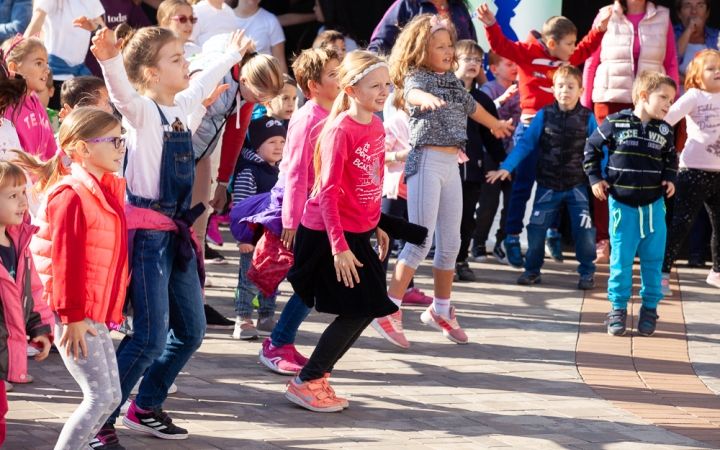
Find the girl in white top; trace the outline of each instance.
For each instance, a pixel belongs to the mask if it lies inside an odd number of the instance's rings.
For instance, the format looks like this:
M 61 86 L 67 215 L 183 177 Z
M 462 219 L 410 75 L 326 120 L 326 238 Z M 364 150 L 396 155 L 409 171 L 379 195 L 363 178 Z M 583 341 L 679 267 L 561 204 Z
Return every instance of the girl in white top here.
M 186 59 L 201 53 L 202 47 L 190 40 L 194 27 L 198 20 L 194 13 L 192 6 L 185 0 L 164 0 L 158 8 L 156 17 L 159 25 L 165 28 L 172 30 L 181 39 L 184 44 L 184 55 Z
M 9 108 L 17 109 L 17 106 L 21 104 L 27 92 L 26 80 L 22 76 L 16 75 L 15 71 L 10 71 L 3 60 L 4 52 L 0 49 L 0 159 L 14 159 L 14 154 L 7 152 L 10 150 L 22 150 L 20 140 L 14 125 L 9 119 L 3 117 L 5 111 Z
M 677 255 L 678 250 L 690 229 L 703 203 L 707 208 L 714 231 L 712 242 L 713 267 L 706 282 L 720 288 L 720 240 L 717 235 L 720 230 L 720 51 L 707 49 L 698 53 L 688 67 L 685 83 L 686 92 L 670 109 L 664 120 L 673 126 L 685 116 L 687 120 L 687 140 L 680 158 L 680 167 L 676 184 L 676 197 L 672 223 L 669 228 L 663 267 L 663 287 L 668 286 L 669 274 Z
M 220 34 L 231 33 L 238 30 L 236 21 L 236 17 L 232 9 L 222 0 L 204 0 L 197 2 L 197 0 L 191 0 L 195 17 L 199 20 L 195 25 L 190 40 L 194 43 L 202 47 L 207 40 L 216 35 Z
M 281 25 L 277 17 L 273 14 L 259 6 L 261 0 L 239 0 L 238 4 L 234 11 L 237 17 L 237 27 L 246 31 L 247 36 L 255 41 L 256 51 L 259 53 L 271 55 L 278 59 L 280 62 L 283 73 L 288 73 L 287 63 L 285 57 L 285 36 Z

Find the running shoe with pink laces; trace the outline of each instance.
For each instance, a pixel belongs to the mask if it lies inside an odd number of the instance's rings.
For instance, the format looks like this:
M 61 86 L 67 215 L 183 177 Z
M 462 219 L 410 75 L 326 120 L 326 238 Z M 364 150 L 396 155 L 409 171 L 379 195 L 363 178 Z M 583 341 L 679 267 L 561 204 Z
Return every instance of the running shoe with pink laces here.
M 299 382 L 296 376 L 286 383 L 287 389 L 285 396 L 288 400 L 302 407 L 315 412 L 338 412 L 344 409 L 342 403 L 332 398 L 326 389 L 327 383 L 326 378 L 322 378 L 305 382 Z
M 374 319 L 371 323 L 371 326 L 383 337 L 392 344 L 402 348 L 409 348 L 410 344 L 404 335 L 402 325 L 402 311 L 400 310 L 395 313 L 387 316 Z
M 432 304 L 433 299 L 425 294 L 424 292 L 420 291 L 417 287 L 413 287 L 405 293 L 402 299 L 402 306 L 419 305 L 423 305 L 423 306 Z
M 714 269 L 711 269 L 706 280 L 707 283 L 713 286 L 720 288 L 720 273 L 714 271 Z
M 431 304 L 421 316 L 421 320 L 425 324 L 443 332 L 444 336 L 448 339 L 458 344 L 468 344 L 468 337 L 459 325 L 457 320 L 455 317 L 455 306 L 450 306 L 450 317 L 445 317 L 435 313 Z
M 324 380 L 325 390 L 327 391 L 331 398 L 341 403 L 344 409 L 349 408 L 349 402 L 347 399 L 343 398 L 337 396 L 333 388 L 329 385 L 329 381 L 330 373 L 326 373 L 324 376 Z
M 275 347 L 271 346 L 271 339 L 269 338 L 262 343 L 262 348 L 259 352 L 259 356 L 260 362 L 274 372 L 285 375 L 294 375 L 301 371 L 304 365 L 298 364 L 294 357 L 293 351 L 289 346 Z

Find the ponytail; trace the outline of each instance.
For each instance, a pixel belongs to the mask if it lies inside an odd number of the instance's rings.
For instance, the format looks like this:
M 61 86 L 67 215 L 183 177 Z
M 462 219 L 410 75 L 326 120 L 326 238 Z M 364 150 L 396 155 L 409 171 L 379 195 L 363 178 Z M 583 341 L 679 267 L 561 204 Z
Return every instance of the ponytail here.
M 69 169 L 65 168 L 62 160 L 64 156 L 59 153 L 49 160 L 44 163 L 37 157 L 20 150 L 12 150 L 16 155 L 16 159 L 12 161 L 30 174 L 35 181 L 32 189 L 36 193 L 40 194 L 45 192 L 50 187 L 54 185 L 62 179 L 65 175 L 69 174 Z

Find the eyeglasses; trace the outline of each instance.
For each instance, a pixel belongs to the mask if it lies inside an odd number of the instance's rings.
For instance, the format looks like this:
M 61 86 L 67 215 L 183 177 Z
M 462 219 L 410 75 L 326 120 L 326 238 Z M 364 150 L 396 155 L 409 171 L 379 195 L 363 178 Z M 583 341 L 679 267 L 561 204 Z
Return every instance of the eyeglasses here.
M 460 58 L 460 60 L 466 63 L 469 63 L 474 62 L 480 64 L 484 63 L 483 62 L 483 58 L 482 57 L 478 58 L 474 57 L 463 57 L 465 58 Z
M 111 141 L 113 142 L 116 149 L 120 149 L 120 148 L 125 146 L 125 138 L 115 137 L 111 137 L 107 138 L 103 138 L 91 140 L 86 141 L 89 142 L 102 142 Z
M 694 5 L 691 3 L 684 3 L 681 8 L 684 11 L 696 10 L 697 12 L 702 13 L 706 11 L 708 7 L 707 8 L 707 4 L 703 2 L 704 3 L 699 3 Z
M 172 20 L 176 20 L 180 23 L 185 25 L 188 21 L 188 20 L 193 24 L 197 23 L 198 19 L 198 18 L 192 15 L 191 16 L 179 15 L 177 16 L 171 17 Z

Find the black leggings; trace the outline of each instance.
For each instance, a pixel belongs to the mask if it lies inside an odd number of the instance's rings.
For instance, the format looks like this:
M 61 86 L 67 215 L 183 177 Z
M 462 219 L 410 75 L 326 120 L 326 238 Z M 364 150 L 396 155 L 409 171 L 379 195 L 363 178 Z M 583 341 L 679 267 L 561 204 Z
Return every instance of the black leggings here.
M 302 370 L 299 375 L 300 380 L 304 382 L 323 378 L 326 373 L 330 373 L 335 365 L 352 346 L 362 333 L 365 328 L 372 322 L 373 318 L 353 318 L 345 316 L 337 316 L 333 322 L 328 326 L 321 336 L 316 347 L 311 356 L 308 362 Z
M 394 199 L 383 197 L 381 204 L 381 212 L 387 215 L 395 217 L 400 217 L 408 221 L 407 200 L 401 197 Z M 387 273 L 390 257 L 390 253 L 394 247 L 395 243 L 395 239 L 393 237 L 389 236 L 388 254 L 382 262 L 383 267 Z M 410 282 L 408 289 L 414 288 L 414 276 Z M 399 251 L 403 250 L 401 244 Z
M 714 272 L 720 272 L 720 241 L 717 236 L 720 231 L 720 172 L 714 172 L 692 169 L 680 169 L 677 179 L 674 210 L 671 224 L 668 230 L 666 247 L 662 272 L 669 273 L 676 259 L 679 248 L 687 235 L 704 203 L 708 213 L 713 230 L 711 244 Z

